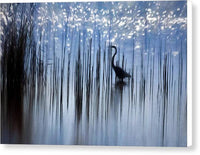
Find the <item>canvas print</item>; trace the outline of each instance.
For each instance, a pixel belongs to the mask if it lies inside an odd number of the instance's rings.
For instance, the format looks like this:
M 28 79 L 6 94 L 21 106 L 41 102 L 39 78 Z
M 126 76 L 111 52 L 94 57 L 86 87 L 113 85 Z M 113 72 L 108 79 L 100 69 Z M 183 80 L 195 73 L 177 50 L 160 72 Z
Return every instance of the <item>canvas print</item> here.
M 78 145 L 145 146 L 187 146 L 187 1 L 131 1 L 99 2 L 27 3 L 0 3 L 0 78 L 1 100 L 1 144 L 38 144 L 61 145 Z

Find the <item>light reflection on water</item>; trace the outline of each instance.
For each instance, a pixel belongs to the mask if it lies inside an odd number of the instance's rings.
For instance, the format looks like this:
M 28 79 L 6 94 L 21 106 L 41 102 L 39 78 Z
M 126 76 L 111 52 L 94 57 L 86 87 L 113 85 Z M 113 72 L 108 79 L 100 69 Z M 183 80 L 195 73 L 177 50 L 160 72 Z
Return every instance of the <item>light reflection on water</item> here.
M 62 144 L 107 145 L 162 146 L 186 146 L 187 142 L 187 113 L 186 70 L 187 66 L 186 59 L 187 50 L 186 45 L 186 2 L 121 2 L 103 3 L 40 3 L 35 5 L 36 11 L 32 17 L 35 21 L 34 38 L 37 46 L 36 50 L 37 62 L 32 73 L 31 66 L 33 57 L 25 63 L 27 70 L 26 74 L 29 75 L 22 91 L 20 86 L 12 90 L 11 86 L 1 92 L 14 99 L 3 99 L 3 122 L 4 126 L 2 132 L 3 136 L 2 143 Z M 112 51 L 107 47 L 112 44 L 117 45 L 118 51 L 115 63 L 122 67 L 133 76 L 127 80 L 123 83 L 116 78 L 111 66 Z M 12 108 L 15 103 L 20 106 Z

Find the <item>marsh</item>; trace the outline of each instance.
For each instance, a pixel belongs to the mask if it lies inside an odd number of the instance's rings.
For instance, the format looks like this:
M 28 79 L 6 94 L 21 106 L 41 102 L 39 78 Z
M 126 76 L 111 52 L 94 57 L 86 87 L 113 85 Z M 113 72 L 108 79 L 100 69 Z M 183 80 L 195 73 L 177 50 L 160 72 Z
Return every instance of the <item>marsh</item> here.
M 133 2 L 99 2 L 65 3 L 42 3 L 0 4 L 1 23 L 0 30 L 0 36 L 1 82 L 0 86 L 1 92 L 1 143 L 12 144 L 46 144 L 69 145 L 114 145 L 137 146 L 187 146 L 187 1 L 150 1 L 135 1 Z M 117 44 L 117 53 L 114 64 L 130 74 L 131 78 L 124 78 L 123 82 L 118 79 L 112 67 L 112 58 L 113 54 L 109 47 Z

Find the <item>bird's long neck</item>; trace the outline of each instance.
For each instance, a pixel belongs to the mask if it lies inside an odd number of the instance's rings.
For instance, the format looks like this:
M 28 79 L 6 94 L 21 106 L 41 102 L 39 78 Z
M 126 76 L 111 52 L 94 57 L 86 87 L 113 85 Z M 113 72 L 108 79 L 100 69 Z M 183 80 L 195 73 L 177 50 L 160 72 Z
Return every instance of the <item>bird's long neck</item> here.
M 117 48 L 114 46 L 111 47 L 115 49 L 115 52 L 112 58 L 112 67 L 114 68 L 115 67 L 114 62 L 115 55 L 117 54 Z

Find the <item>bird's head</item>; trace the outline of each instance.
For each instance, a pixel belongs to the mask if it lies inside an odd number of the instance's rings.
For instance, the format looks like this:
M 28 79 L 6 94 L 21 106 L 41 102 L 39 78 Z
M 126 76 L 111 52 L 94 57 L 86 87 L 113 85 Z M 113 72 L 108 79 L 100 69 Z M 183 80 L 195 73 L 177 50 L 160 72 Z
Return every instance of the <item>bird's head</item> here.
M 110 45 L 109 48 L 115 48 L 113 49 L 117 50 L 116 46 L 112 45 Z

